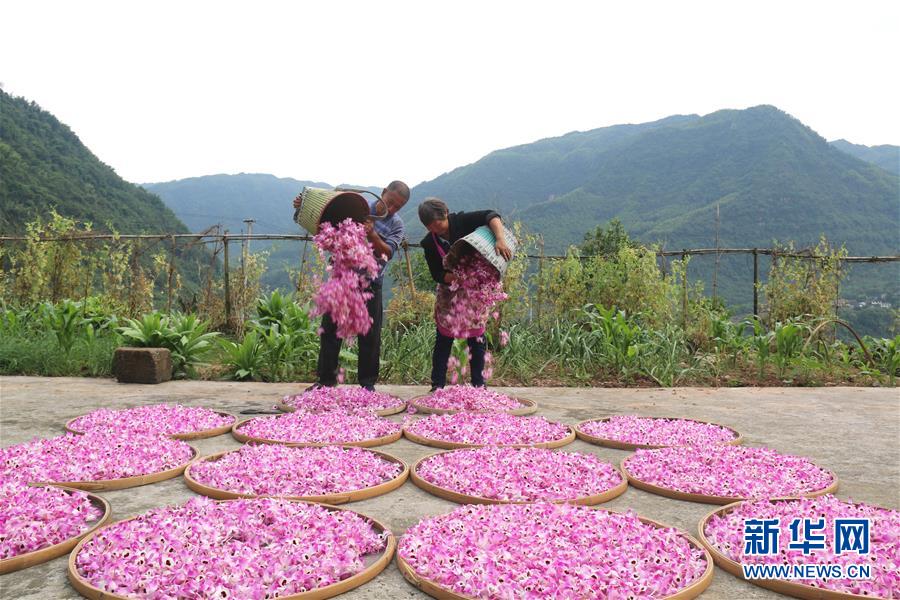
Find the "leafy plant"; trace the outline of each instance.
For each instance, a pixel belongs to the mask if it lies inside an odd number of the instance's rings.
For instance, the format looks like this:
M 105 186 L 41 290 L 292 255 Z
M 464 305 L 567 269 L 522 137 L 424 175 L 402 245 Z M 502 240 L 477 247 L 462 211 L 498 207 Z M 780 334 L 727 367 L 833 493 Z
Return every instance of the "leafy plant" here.
M 243 341 L 239 344 L 226 340 L 222 340 L 221 344 L 226 353 L 225 365 L 228 367 L 227 376 L 235 380 L 261 380 L 264 361 L 264 356 L 257 332 L 251 331 L 245 335 Z

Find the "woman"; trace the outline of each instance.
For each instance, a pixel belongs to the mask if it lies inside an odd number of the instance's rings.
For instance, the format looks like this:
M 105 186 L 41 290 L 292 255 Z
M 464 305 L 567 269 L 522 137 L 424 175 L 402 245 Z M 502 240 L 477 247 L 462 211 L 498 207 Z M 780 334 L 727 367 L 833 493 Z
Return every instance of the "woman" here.
M 418 206 L 419 218 L 428 231 L 421 243 L 433 279 L 437 282 L 435 316 L 437 327 L 435 344 L 432 357 L 431 391 L 445 387 L 449 359 L 454 339 L 453 333 L 441 323 L 449 308 L 452 295 L 450 287 L 456 276 L 444 268 L 444 258 L 453 243 L 485 225 L 490 228 L 496 238 L 495 251 L 509 261 L 512 254 L 505 241 L 502 222 L 499 214 L 492 210 L 450 213 L 446 204 L 438 198 L 428 198 Z M 483 327 L 467 332 L 467 342 L 470 352 L 470 368 L 473 386 L 485 387 L 483 376 L 485 350 L 484 331 Z

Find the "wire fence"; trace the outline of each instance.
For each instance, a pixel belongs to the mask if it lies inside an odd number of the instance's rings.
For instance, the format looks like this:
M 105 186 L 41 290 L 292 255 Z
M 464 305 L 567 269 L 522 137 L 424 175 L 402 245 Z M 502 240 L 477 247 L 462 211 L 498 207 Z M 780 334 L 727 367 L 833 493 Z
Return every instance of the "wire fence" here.
M 213 245 L 210 269 L 215 269 L 215 259 L 221 251 L 226 321 L 231 322 L 230 258 L 229 245 L 240 241 L 245 252 L 250 241 L 292 241 L 308 243 L 313 240 L 313 236 L 302 234 L 231 234 L 214 228 L 203 233 L 171 234 L 126 234 L 76 233 L 69 235 L 39 237 L 37 241 L 49 243 L 59 242 L 76 243 L 87 243 L 108 240 L 150 244 L 168 242 L 168 251 L 170 255 L 167 301 L 167 310 L 172 308 L 172 280 L 174 268 L 174 258 L 181 248 L 195 247 L 199 245 Z M 662 261 L 661 268 L 665 270 L 665 260 L 671 256 L 682 260 L 696 256 L 715 256 L 717 269 L 719 256 L 738 255 L 752 257 L 753 315 L 759 315 L 760 257 L 770 257 L 772 261 L 782 258 L 791 258 L 811 260 L 825 260 L 833 257 L 817 255 L 810 251 L 786 251 L 775 248 L 686 248 L 678 250 L 656 250 L 656 255 Z M 846 256 L 838 258 L 842 264 L 900 263 L 900 255 L 884 255 L 880 256 Z M 526 254 L 527 259 L 538 262 L 539 270 L 544 261 L 565 260 L 569 255 L 544 254 L 542 241 L 539 254 Z M 405 242 L 403 246 L 411 289 L 413 285 L 413 274 L 408 252 L 408 248 L 420 248 L 421 244 Z M 26 241 L 30 239 L 24 236 L 0 236 L 0 246 Z M 305 244 L 301 255 L 301 263 L 305 262 L 306 250 Z M 579 259 L 586 260 L 595 257 L 583 254 Z M 714 280 L 713 295 L 716 293 Z

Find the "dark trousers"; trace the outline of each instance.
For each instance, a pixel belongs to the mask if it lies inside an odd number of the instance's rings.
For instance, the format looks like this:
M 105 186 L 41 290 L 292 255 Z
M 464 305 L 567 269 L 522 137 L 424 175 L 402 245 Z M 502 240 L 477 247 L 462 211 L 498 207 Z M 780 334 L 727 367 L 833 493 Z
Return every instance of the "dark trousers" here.
M 372 284 L 368 289 L 373 294 L 366 304 L 368 313 L 372 320 L 372 324 L 367 334 L 358 336 L 358 381 L 361 386 L 374 386 L 378 379 L 380 366 L 381 331 L 383 316 L 382 284 Z M 337 326 L 327 312 L 322 319 L 321 326 L 323 331 L 320 337 L 320 345 L 317 368 L 318 383 L 325 386 L 336 386 L 339 367 L 339 355 L 343 339 L 336 337 Z
M 440 331 L 436 331 L 436 336 L 432 359 L 432 369 L 431 378 L 432 386 L 440 388 L 446 386 L 446 377 L 448 368 L 447 364 L 451 354 L 454 338 L 443 335 Z M 486 343 L 483 336 L 466 338 L 471 355 L 470 364 L 472 386 L 484 386 L 483 371 L 485 360 Z

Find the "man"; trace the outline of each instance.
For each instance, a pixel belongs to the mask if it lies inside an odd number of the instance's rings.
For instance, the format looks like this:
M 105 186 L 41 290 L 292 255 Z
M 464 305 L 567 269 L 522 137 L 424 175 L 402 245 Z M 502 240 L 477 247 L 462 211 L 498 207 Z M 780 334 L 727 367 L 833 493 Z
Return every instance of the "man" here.
M 397 213 L 410 198 L 410 189 L 403 181 L 393 181 L 382 191 L 381 200 L 369 199 L 370 218 L 365 224 L 367 238 L 373 247 L 373 252 L 379 267 L 378 274 L 367 289 L 373 296 L 366 302 L 368 314 L 372 319 L 372 326 L 366 334 L 358 336 L 358 383 L 362 387 L 372 392 L 379 376 L 380 364 L 381 330 L 383 318 L 383 300 L 382 293 L 383 277 L 388 262 L 398 250 L 405 236 L 405 225 Z M 338 384 L 339 357 L 342 341 L 336 334 L 337 327 L 330 314 L 325 314 L 322 319 L 317 371 L 317 382 L 308 388 L 333 387 Z M 294 207 L 299 208 L 300 200 L 294 199 Z

